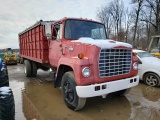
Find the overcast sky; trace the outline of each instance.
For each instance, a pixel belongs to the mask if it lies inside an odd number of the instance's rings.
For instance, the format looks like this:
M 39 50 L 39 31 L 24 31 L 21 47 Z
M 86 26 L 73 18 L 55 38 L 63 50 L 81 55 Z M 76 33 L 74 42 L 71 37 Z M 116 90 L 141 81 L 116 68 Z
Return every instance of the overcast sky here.
M 37 21 L 41 19 L 44 20 L 58 20 L 64 17 L 76 17 L 81 18 L 79 17 L 86 18 L 96 20 L 96 14 L 97 8 L 98 8 L 107 4 L 113 0 L 0 0 L 0 49 L 7 48 L 19 48 L 18 37 L 18 33 L 22 31 L 26 28 L 32 25 Z M 129 0 L 123 0 L 128 3 Z

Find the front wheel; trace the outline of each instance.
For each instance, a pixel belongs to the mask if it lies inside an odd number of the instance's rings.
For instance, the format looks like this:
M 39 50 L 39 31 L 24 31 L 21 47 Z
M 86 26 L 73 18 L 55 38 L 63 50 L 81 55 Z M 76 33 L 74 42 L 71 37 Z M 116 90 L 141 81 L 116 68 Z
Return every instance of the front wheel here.
M 158 86 L 160 85 L 160 78 L 157 74 L 153 73 L 147 73 L 144 77 L 144 79 L 143 79 L 145 83 L 146 84 L 153 87 Z
M 70 108 L 72 110 L 79 110 L 83 108 L 86 102 L 86 98 L 82 98 L 78 97 L 77 93 L 76 92 L 76 85 L 77 85 L 75 81 L 75 77 L 73 72 L 71 71 L 72 72 L 67 72 L 63 75 L 61 85 L 62 93 L 64 100 L 64 101 L 68 108 Z

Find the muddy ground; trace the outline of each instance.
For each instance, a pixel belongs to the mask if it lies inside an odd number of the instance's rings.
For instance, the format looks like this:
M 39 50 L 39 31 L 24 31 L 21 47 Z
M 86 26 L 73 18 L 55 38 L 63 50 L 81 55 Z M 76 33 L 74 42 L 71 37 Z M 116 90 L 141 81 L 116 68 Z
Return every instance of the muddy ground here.
M 15 100 L 15 105 L 16 111 L 15 116 L 16 120 L 24 120 L 29 119 L 29 120 L 33 119 L 37 117 L 40 120 L 97 120 L 160 120 L 160 88 L 155 88 L 147 86 L 142 83 L 135 87 L 131 89 L 131 90 L 126 96 L 122 97 L 117 97 L 112 95 L 108 95 L 104 100 L 102 97 L 96 97 L 87 99 L 86 105 L 81 111 L 75 112 L 68 109 L 62 99 L 61 90 L 53 87 L 53 82 L 49 78 L 49 72 L 45 72 L 41 70 L 38 70 L 38 75 L 34 78 L 26 78 L 23 73 L 23 65 L 20 64 L 16 65 L 8 65 L 8 69 L 10 81 L 10 85 L 13 91 Z

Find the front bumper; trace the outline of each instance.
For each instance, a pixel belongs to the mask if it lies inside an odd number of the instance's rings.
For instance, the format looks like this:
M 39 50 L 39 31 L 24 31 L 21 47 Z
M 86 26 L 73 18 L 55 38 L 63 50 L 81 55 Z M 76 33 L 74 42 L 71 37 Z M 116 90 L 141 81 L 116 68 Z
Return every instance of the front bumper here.
M 135 86 L 138 85 L 139 81 L 139 77 L 138 75 L 130 78 L 128 78 L 122 79 L 114 81 L 113 81 L 97 84 L 85 86 L 76 86 L 77 95 L 82 98 L 85 98 L 97 96 L 101 96 L 114 92 L 119 91 L 121 90 L 130 88 Z

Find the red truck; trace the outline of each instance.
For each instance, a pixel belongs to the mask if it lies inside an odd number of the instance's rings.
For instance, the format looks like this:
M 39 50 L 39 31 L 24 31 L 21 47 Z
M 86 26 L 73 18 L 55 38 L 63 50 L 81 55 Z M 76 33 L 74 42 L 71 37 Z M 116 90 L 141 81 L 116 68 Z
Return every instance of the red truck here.
M 27 77 L 32 77 L 37 75 L 37 69 L 50 70 L 51 76 L 53 79 L 55 87 L 59 87 L 61 88 L 64 101 L 68 108 L 75 110 L 79 110 L 83 108 L 86 102 L 86 98 L 97 96 L 102 96 L 104 99 L 108 93 L 114 93 L 117 95 L 123 95 L 127 93 L 130 89 L 132 87 L 136 86 L 139 82 L 139 76 L 137 76 L 138 70 L 137 71 L 138 62 L 137 57 L 132 52 L 132 47 L 130 44 L 111 40 L 107 38 L 104 24 L 96 21 L 85 19 L 69 18 L 65 18 L 55 21 L 45 21 L 41 20 L 32 26 L 28 28 L 19 34 L 19 38 L 20 54 L 24 61 L 24 72 Z

